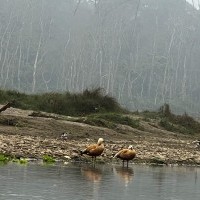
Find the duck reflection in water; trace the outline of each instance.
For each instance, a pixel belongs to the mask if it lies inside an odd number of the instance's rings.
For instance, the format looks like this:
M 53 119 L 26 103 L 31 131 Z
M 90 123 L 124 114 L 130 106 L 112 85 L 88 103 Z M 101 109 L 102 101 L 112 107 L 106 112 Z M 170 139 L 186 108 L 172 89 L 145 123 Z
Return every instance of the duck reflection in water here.
M 119 167 L 115 167 L 117 166 L 113 167 L 113 171 L 116 176 L 120 178 L 121 181 L 123 181 L 125 186 L 127 187 L 130 182 L 132 182 L 134 176 L 134 172 L 133 168 Z
M 101 178 L 102 178 L 102 174 L 101 170 L 97 168 L 93 165 L 94 166 L 86 166 L 81 168 L 81 172 L 87 180 L 94 182 L 100 182 Z
M 91 166 L 85 166 L 81 168 L 81 172 L 83 176 L 84 176 L 91 186 L 92 190 L 88 191 L 89 192 L 93 191 L 92 192 L 92 198 L 91 198 L 92 200 L 95 199 L 99 199 L 100 189 L 101 182 L 102 176 L 102 171 L 95 166 L 93 165 Z M 88 199 L 90 199 L 89 197 Z

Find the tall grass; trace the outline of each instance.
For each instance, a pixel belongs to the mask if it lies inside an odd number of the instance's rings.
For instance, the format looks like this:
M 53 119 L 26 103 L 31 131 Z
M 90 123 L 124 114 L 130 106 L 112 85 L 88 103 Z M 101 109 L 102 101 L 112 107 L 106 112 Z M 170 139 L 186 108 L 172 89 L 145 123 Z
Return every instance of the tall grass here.
M 182 115 L 176 115 L 172 113 L 169 105 L 168 104 L 164 104 L 160 109 L 159 111 L 160 115 L 162 118 L 160 125 L 164 127 L 168 130 L 178 132 L 191 134 L 200 132 L 200 123 L 186 113 L 185 113 Z
M 51 92 L 53 93 L 36 94 L 30 95 L 22 93 L 15 91 L 8 91 L 0 90 L 0 103 L 5 103 L 11 101 L 15 102 L 13 107 L 24 109 L 29 109 L 37 111 L 42 111 L 66 115 L 76 116 L 85 115 L 93 113 L 112 112 L 123 112 L 125 111 L 117 102 L 114 98 L 104 94 L 102 89 L 98 88 L 93 90 L 86 90 L 81 93 L 71 93 L 67 92 L 63 93 L 59 93 Z
M 150 119 L 159 120 L 159 125 L 165 129 L 169 131 L 182 133 L 186 134 L 190 134 L 199 133 L 200 131 L 200 123 L 186 113 L 185 113 L 181 115 L 177 115 L 173 113 L 172 112 L 170 108 L 169 104 L 164 104 L 164 105 L 160 107 L 158 111 L 156 112 L 145 111 L 141 113 L 141 114 L 147 122 L 149 118 Z

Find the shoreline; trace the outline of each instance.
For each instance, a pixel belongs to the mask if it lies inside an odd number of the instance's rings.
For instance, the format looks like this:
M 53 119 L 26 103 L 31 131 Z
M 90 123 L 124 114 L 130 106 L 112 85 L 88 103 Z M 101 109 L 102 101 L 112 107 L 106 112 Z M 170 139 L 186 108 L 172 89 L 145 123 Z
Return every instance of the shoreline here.
M 56 160 L 55 158 L 55 162 L 46 162 L 41 158 L 38 159 L 34 158 L 22 158 L 22 157 L 19 159 L 12 159 L 5 162 L 6 161 L 0 161 L 0 165 L 16 163 L 23 165 L 29 164 L 46 165 L 63 165 L 63 166 L 71 164 L 84 164 L 90 165 L 95 167 L 97 165 L 115 165 L 127 168 L 135 166 L 139 166 L 156 167 L 195 167 L 200 168 L 200 164 L 190 163 L 173 163 L 163 164 L 155 163 L 150 161 L 146 162 L 144 162 L 140 160 L 139 162 L 137 161 L 135 162 L 134 160 L 130 162 L 129 163 L 128 167 L 126 167 L 126 165 L 123 166 L 121 161 L 114 161 L 106 162 L 106 160 L 102 161 L 102 159 L 100 162 L 98 161 L 94 163 L 93 162 L 88 160 L 89 159 L 82 159 L 81 161 L 66 159 L 60 159 Z
M 121 163 L 121 160 L 117 159 L 113 159 L 113 155 L 119 150 L 125 147 L 125 145 L 134 144 L 137 153 L 136 158 L 129 162 L 132 164 L 150 165 L 169 166 L 193 166 L 200 167 L 200 149 L 195 149 L 195 147 L 190 144 L 191 141 L 187 140 L 182 140 L 178 139 L 173 142 L 178 141 L 181 148 L 173 147 L 174 146 L 169 139 L 163 138 L 162 139 L 160 144 L 158 143 L 158 139 L 154 138 L 156 140 L 153 142 L 141 141 L 141 137 L 133 140 L 124 140 L 108 141 L 106 142 L 105 149 L 102 155 L 98 157 L 96 162 L 100 164 L 111 163 Z M 88 138 L 76 140 L 72 139 L 64 140 L 60 139 L 50 138 L 49 139 L 36 136 L 8 135 L 0 134 L 0 154 L 3 155 L 9 156 L 16 159 L 26 159 L 30 161 L 38 161 L 43 159 L 43 156 L 47 155 L 51 157 L 57 161 L 55 162 L 70 162 L 91 163 L 91 157 L 86 155 L 81 156 L 79 151 L 89 144 L 93 143 L 94 141 Z M 166 147 L 167 140 L 169 144 L 171 142 L 171 146 Z M 188 148 L 183 148 L 186 144 Z M 155 146 L 155 141 L 157 141 L 157 145 Z M 153 144 L 154 150 L 152 147 Z

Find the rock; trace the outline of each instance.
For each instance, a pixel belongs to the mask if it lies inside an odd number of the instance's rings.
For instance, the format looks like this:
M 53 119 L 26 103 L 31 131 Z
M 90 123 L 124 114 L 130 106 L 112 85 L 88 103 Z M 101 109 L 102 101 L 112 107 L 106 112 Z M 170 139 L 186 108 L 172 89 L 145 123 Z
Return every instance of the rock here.
M 71 160 L 71 157 L 69 156 L 64 156 L 65 159 L 70 160 Z

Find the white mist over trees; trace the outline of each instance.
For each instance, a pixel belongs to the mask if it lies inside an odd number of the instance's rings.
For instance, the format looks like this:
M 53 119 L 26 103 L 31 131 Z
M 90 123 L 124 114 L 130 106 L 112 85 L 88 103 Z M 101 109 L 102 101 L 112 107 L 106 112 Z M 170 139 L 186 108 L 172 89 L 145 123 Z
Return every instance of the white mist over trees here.
M 199 9 L 200 7 L 200 0 L 185 0 L 188 2 L 192 5 L 194 6 L 192 7 L 196 7 L 194 8 Z
M 5 89 L 13 89 L 21 92 L 32 93 L 58 91 L 81 92 L 87 88 L 104 88 L 105 92 L 118 100 L 120 104 L 131 110 L 137 110 L 154 109 L 165 103 L 169 103 L 176 112 L 188 112 L 197 115 L 200 109 L 200 11 L 184 0 L 83 0 L 0 0 L 0 88 Z

